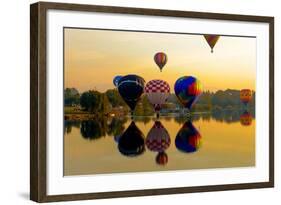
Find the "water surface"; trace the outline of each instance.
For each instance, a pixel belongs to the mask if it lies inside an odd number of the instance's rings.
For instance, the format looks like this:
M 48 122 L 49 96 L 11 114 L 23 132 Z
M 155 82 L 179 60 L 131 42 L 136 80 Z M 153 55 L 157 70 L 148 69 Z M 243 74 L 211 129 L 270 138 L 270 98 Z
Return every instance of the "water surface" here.
M 249 115 L 242 114 L 238 115 L 207 114 L 196 115 L 190 121 L 185 118 L 175 117 L 161 117 L 158 120 L 154 117 L 136 117 L 133 122 L 130 118 L 105 118 L 92 121 L 65 121 L 64 150 L 64 176 L 115 173 L 157 171 L 220 168 L 243 167 L 255 166 L 255 119 Z

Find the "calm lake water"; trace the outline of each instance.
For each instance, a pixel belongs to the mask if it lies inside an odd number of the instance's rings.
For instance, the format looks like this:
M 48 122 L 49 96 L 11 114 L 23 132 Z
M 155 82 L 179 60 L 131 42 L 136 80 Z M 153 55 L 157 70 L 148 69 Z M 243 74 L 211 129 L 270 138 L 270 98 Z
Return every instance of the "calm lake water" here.
M 120 119 L 114 118 L 105 118 L 93 121 L 65 121 L 64 150 L 64 176 L 115 173 L 157 171 L 220 168 L 242 167 L 255 166 L 255 120 L 250 113 L 245 113 L 233 115 L 220 114 L 202 114 L 194 115 L 190 121 L 185 118 L 175 117 L 160 117 L 158 120 L 154 117 L 135 117 L 133 121 L 129 118 Z

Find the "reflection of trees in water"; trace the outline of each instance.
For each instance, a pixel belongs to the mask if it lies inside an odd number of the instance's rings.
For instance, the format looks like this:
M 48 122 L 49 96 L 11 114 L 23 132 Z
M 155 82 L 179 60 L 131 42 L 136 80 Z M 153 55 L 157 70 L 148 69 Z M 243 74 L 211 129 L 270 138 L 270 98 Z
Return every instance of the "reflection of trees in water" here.
M 181 125 L 182 124 L 187 120 L 189 119 L 190 120 L 193 122 L 195 122 L 201 119 L 208 122 L 212 119 L 217 120 L 215 121 L 227 123 L 239 122 L 240 120 L 241 115 L 246 111 L 244 110 L 219 110 L 221 111 L 216 111 L 205 113 L 192 113 L 190 117 L 190 118 L 180 116 L 176 116 L 174 119 L 175 122 Z M 253 118 L 255 118 L 255 114 L 254 110 L 249 110 L 249 112 Z
M 217 121 L 228 123 L 231 123 L 240 121 L 240 116 L 245 112 L 242 110 L 226 110 L 222 111 L 218 111 L 212 112 L 212 118 L 213 118 Z M 254 118 L 254 113 L 255 112 L 250 112 L 253 113 L 252 115 Z
M 72 129 L 72 127 L 80 128 L 80 123 L 79 121 L 65 120 L 64 123 L 64 134 L 68 133 L 67 134 L 71 133 Z
M 100 138 L 101 137 L 106 135 L 106 127 L 104 126 L 105 124 L 104 122 L 93 120 L 89 121 L 82 121 L 81 123 L 80 132 L 83 137 L 83 138 L 91 140 Z
M 72 129 L 72 127 L 80 128 L 80 132 L 83 137 L 83 138 L 92 140 L 93 139 L 97 139 L 101 137 L 105 137 L 107 135 L 111 136 L 113 135 L 114 136 L 122 134 L 125 129 L 125 123 L 127 122 L 127 118 L 98 118 L 94 120 L 75 121 L 71 121 L 65 120 L 64 134 L 65 133 L 71 133 Z
M 153 118 L 148 116 L 144 116 L 142 117 L 134 117 L 134 121 L 137 122 L 141 122 L 145 124 L 145 125 L 149 123 L 152 119 Z
M 127 118 L 120 119 L 114 118 L 113 118 L 109 124 L 108 126 L 108 130 L 107 134 L 111 136 L 111 135 L 116 136 L 120 135 L 121 134 L 122 134 L 125 129 L 125 126 L 124 126 L 127 121 Z
M 187 118 L 179 116 L 177 117 L 175 117 L 174 120 L 175 122 L 181 125 L 182 124 L 187 120 Z

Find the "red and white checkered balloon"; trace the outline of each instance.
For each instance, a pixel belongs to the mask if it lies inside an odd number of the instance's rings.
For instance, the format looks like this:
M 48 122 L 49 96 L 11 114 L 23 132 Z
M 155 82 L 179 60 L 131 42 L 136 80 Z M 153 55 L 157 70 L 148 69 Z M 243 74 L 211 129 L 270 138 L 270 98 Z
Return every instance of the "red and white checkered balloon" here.
M 147 83 L 145 87 L 145 92 L 150 102 L 154 107 L 155 110 L 158 111 L 161 109 L 161 105 L 165 103 L 170 93 L 170 88 L 169 84 L 165 81 L 164 80 L 156 79 L 157 80 L 152 80 Z
M 150 130 L 148 134 L 145 142 L 148 149 L 155 152 L 162 152 L 166 150 L 170 145 L 170 137 L 168 132 L 165 128 L 161 123 L 160 121 L 156 121 L 152 128 Z

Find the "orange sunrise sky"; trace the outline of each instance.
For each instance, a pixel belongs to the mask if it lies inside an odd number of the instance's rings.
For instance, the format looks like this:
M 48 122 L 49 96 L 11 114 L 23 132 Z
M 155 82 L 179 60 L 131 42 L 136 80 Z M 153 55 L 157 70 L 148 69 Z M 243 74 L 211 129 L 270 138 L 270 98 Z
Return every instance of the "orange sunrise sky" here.
M 210 53 L 210 48 L 202 35 L 174 34 L 139 32 L 113 31 L 82 29 L 75 29 L 65 28 L 65 65 L 64 69 L 65 79 L 65 88 L 77 88 L 80 92 L 95 89 L 101 92 L 114 88 L 113 79 L 116 75 L 136 74 L 144 78 L 147 82 L 153 79 L 162 79 L 168 82 L 173 93 L 174 82 L 181 76 L 193 76 L 200 80 L 204 91 L 208 90 L 212 91 L 229 89 L 242 89 L 246 88 L 255 90 L 256 65 L 256 38 L 221 36 L 214 49 L 214 53 Z M 160 51 L 166 53 L 168 57 L 168 61 L 161 73 L 153 59 L 155 53 Z

